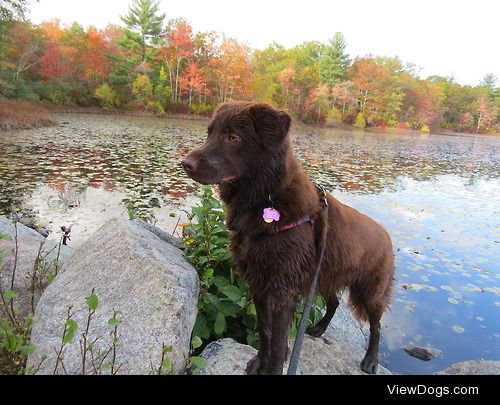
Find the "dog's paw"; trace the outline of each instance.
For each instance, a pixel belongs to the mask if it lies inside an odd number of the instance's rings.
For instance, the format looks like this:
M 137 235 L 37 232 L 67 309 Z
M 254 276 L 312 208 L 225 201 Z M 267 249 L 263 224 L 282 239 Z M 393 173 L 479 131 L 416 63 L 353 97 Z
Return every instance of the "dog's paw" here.
M 369 374 L 376 374 L 378 367 L 378 359 L 374 357 L 367 354 L 362 361 L 360 365 L 361 370 Z
M 256 375 L 261 374 L 263 373 L 265 364 L 263 364 L 264 362 L 263 363 L 257 354 L 256 356 L 251 359 L 247 364 L 246 369 L 246 374 L 249 375 Z
M 327 328 L 323 327 L 322 326 L 317 324 L 313 326 L 307 330 L 307 334 L 313 337 L 318 337 L 322 336 L 326 329 Z

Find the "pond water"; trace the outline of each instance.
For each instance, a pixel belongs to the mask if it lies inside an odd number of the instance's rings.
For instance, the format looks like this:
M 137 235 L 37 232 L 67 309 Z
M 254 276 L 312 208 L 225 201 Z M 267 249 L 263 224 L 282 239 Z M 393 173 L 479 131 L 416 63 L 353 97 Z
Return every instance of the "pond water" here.
M 401 373 L 431 373 L 458 361 L 482 358 L 500 361 L 500 138 L 464 135 L 422 135 L 399 131 L 383 132 L 345 131 L 297 126 L 293 130 L 296 154 L 311 175 L 327 187 L 335 197 L 379 221 L 387 228 L 393 239 L 397 265 L 393 309 L 384 316 L 380 361 L 393 371 Z M 200 187 L 186 177 L 179 163 L 181 157 L 204 140 L 207 122 L 203 121 L 173 120 L 102 115 L 67 114 L 58 116 L 59 126 L 28 131 L 0 132 L 0 216 L 20 209 L 33 210 L 42 224 L 53 231 L 48 238 L 58 239 L 60 226 L 73 224 L 70 247 L 76 250 L 106 219 L 119 215 L 128 216 L 127 204 L 140 212 L 153 213 L 157 225 L 170 232 L 179 232 L 178 222 L 184 222 L 186 215 L 184 210 L 195 202 L 194 192 Z M 409 356 L 400 348 L 409 343 L 440 349 L 442 355 L 426 363 Z

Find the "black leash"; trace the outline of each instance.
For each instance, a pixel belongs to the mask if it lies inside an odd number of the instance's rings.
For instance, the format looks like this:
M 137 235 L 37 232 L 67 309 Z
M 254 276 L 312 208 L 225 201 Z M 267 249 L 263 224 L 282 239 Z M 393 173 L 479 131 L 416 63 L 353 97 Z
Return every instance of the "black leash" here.
M 311 308 L 314 295 L 315 295 L 317 282 L 322 264 L 326 244 L 326 240 L 328 220 L 328 204 L 326 196 L 326 191 L 322 186 L 317 183 L 314 183 L 320 192 L 320 200 L 323 204 L 323 216 L 324 222 L 322 231 L 320 255 L 307 298 L 302 315 L 293 348 L 290 359 L 287 375 L 295 375 L 298 367 L 300 353 Z

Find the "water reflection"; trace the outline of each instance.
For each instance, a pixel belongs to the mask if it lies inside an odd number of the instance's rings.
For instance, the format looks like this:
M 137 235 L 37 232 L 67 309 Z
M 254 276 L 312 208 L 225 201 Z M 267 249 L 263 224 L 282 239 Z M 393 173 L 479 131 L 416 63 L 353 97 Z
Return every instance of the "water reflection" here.
M 500 269 L 500 226 L 498 213 L 500 189 L 500 139 L 484 136 L 417 135 L 403 132 L 350 132 L 297 126 L 293 129 L 296 153 L 313 177 L 320 181 L 342 201 L 370 215 L 385 225 L 392 235 L 396 251 L 397 274 L 393 309 L 384 316 L 382 359 L 394 371 L 416 373 L 431 372 L 457 361 L 475 358 L 500 359 Z M 107 219 L 119 215 L 127 216 L 127 204 L 143 214 L 154 214 L 159 226 L 171 232 L 186 216 L 181 210 L 194 202 L 193 192 L 200 187 L 185 176 L 179 164 L 180 157 L 203 142 L 206 132 L 206 122 L 86 115 L 63 115 L 59 127 L 28 131 L 0 132 L 0 215 L 26 206 L 37 211 L 39 219 L 54 231 L 73 223 L 71 247 L 76 248 Z M 442 351 L 441 357 L 425 363 L 409 356 L 399 348 L 408 343 L 434 346 Z M 48 237 L 59 238 L 55 232 Z
M 384 359 L 389 368 L 404 373 L 425 373 L 443 368 L 454 362 L 477 358 L 500 359 L 500 312 L 495 304 L 500 298 L 500 246 L 498 214 L 500 187 L 499 181 L 482 177 L 470 185 L 469 180 L 455 175 L 438 175 L 431 181 L 422 182 L 405 177 L 398 179 L 400 185 L 397 192 L 385 191 L 378 195 L 362 195 L 338 190 L 334 193 L 341 201 L 369 214 L 390 230 L 396 252 L 396 275 L 393 311 L 385 313 L 383 320 L 384 327 L 382 352 L 386 351 Z M 442 356 L 427 363 L 408 357 L 399 347 L 410 343 L 434 347 L 442 351 Z

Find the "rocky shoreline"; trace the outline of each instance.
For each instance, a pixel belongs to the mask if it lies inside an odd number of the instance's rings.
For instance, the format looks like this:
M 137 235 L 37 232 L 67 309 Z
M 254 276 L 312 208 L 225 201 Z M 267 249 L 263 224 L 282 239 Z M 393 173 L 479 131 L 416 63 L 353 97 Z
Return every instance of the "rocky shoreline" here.
M 28 366 L 40 374 L 66 373 L 70 374 L 93 373 L 99 360 L 106 366 L 113 353 L 114 370 L 102 366 L 97 374 L 154 374 L 167 355 L 170 374 L 185 374 L 190 352 L 191 333 L 196 318 L 198 297 L 200 285 L 196 271 L 185 259 L 182 250 L 174 246 L 178 241 L 170 240 L 169 235 L 149 224 L 117 218 L 107 222 L 76 251 L 62 246 L 43 245 L 43 249 L 50 250 L 49 257 L 57 254 L 60 271 L 40 295 L 32 299 L 30 293 L 29 274 L 44 237 L 26 226 L 17 223 L 17 240 L 18 252 L 14 288 L 17 306 L 21 314 L 28 314 L 33 308 L 35 320 L 30 340 L 37 348 L 28 358 Z M 363 374 L 358 366 L 364 354 L 366 339 L 360 325 L 351 315 L 344 302 L 339 307 L 332 323 L 322 338 L 305 338 L 298 374 Z M 254 348 L 238 343 L 231 339 L 221 339 L 208 345 L 201 354 L 207 366 L 199 372 L 206 375 L 231 374 L 243 374 L 247 361 L 257 353 Z M 4 270 L 1 275 L 2 291 L 9 289 L 14 259 L 16 229 L 9 219 L 0 217 L 0 233 L 8 236 L 0 241 Z M 434 374 L 500 374 L 500 361 L 471 360 L 454 364 Z M 64 350 L 58 354 L 69 311 L 77 327 L 76 338 L 64 346 Z M 81 335 L 85 330 L 93 345 L 92 359 L 82 366 Z M 88 320 L 90 310 L 86 301 L 93 292 L 99 297 L 99 305 L 91 316 L 90 326 Z M 119 316 L 119 343 L 113 344 L 113 325 Z M 391 375 L 392 371 L 380 366 L 378 374 Z

